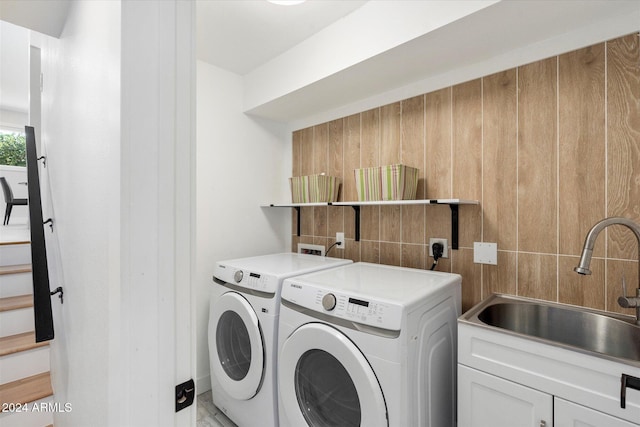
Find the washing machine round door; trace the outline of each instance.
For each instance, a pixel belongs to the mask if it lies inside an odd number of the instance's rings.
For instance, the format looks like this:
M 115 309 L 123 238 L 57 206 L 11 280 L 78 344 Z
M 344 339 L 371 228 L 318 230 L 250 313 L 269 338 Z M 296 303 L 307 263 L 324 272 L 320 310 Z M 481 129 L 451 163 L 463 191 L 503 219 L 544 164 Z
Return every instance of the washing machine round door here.
M 237 400 L 247 400 L 255 396 L 260 387 L 264 373 L 264 342 L 257 316 L 250 304 L 244 297 L 235 292 L 228 292 L 221 296 L 213 305 L 210 313 L 209 332 L 209 344 L 212 373 L 220 383 L 225 392 Z
M 316 323 L 310 323 L 297 328 L 284 343 L 279 356 L 278 371 L 280 399 L 289 424 L 297 426 L 339 426 L 343 427 L 358 426 L 377 427 L 388 426 L 386 406 L 381 388 L 371 366 L 358 348 L 341 332 L 327 325 Z

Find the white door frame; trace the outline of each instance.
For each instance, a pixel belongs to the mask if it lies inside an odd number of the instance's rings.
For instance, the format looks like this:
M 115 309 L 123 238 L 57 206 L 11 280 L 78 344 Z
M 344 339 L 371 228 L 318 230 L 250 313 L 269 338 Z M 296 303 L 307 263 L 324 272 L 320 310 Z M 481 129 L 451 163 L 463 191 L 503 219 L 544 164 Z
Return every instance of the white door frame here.
M 175 386 L 195 376 L 195 319 L 192 310 L 192 277 L 195 265 L 194 249 L 195 199 L 195 3 L 177 0 L 121 1 L 121 264 L 120 347 L 115 366 L 123 368 L 112 374 L 119 379 L 110 383 L 111 422 L 115 425 L 195 426 L 195 404 L 175 414 Z

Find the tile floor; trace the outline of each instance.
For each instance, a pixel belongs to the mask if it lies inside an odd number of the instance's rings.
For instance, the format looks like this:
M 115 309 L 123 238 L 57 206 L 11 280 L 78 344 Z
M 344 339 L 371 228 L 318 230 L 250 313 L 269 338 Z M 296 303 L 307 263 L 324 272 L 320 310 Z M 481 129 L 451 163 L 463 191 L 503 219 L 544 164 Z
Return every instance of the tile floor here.
M 211 391 L 208 391 L 197 396 L 197 427 L 236 427 L 236 425 L 231 421 L 213 404 Z

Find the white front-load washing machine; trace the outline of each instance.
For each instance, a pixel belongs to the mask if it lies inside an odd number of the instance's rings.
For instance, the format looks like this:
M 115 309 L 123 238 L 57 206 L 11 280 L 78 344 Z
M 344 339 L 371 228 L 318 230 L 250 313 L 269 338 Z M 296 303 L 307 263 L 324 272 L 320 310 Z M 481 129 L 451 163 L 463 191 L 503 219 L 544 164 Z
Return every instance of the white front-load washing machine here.
M 280 427 L 321 426 L 406 427 L 411 426 L 447 427 L 455 425 L 457 332 L 456 321 L 461 311 L 461 276 L 454 274 L 365 263 L 357 263 L 337 268 L 287 279 L 283 283 L 279 328 L 278 376 Z
M 240 427 L 251 427 L 258 426 L 273 427 L 278 426 L 276 369 L 277 345 L 277 332 L 280 297 L 283 280 L 288 277 L 353 263 L 349 260 L 292 253 L 281 253 L 268 255 L 217 262 L 215 266 L 213 287 L 211 296 L 208 335 L 213 403 Z

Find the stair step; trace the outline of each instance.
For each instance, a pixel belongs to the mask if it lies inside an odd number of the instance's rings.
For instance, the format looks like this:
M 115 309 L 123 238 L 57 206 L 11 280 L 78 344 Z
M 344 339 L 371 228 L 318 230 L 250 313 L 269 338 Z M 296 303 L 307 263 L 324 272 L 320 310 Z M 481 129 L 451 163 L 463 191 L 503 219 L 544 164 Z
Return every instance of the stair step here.
M 36 375 L 15 381 L 5 384 L 0 385 L 0 405 L 6 403 L 29 403 L 52 395 L 53 391 L 51 385 L 50 372 L 45 372 Z
M 31 331 L 35 329 L 34 312 L 33 307 L 24 308 L 0 312 L 0 337 L 10 336 Z
M 20 295 L 6 298 L 0 298 L 0 336 L 9 336 L 31 331 L 34 329 L 33 295 Z
M 7 355 L 32 349 L 47 346 L 48 342 L 35 343 L 35 332 L 27 332 L 0 338 L 0 357 Z
M 20 295 L 18 296 L 8 297 L 4 298 L 0 298 L 0 312 L 32 307 L 33 305 L 33 295 Z
M 29 242 L 21 242 L 23 243 L 11 244 L 0 244 L 0 265 L 5 266 L 24 264 L 29 264 L 31 261 L 31 248 Z
M 0 426 L 5 427 L 32 427 L 53 426 L 53 415 L 55 411 L 55 406 L 51 409 L 49 409 L 49 405 L 56 405 L 52 395 L 43 399 L 21 406 L 22 411 L 4 412 L 0 412 Z
M 12 265 L 0 266 L 0 275 L 7 275 L 12 274 L 27 273 L 32 271 L 32 269 L 31 264 L 20 264 L 16 265 Z
M 0 246 L 8 246 L 22 244 L 29 244 L 31 237 L 29 227 L 25 225 L 20 225 L 16 224 L 14 225 L 7 226 L 0 228 Z
M 50 350 L 49 346 L 45 346 L 10 354 L 0 358 L 0 384 L 3 384 L 15 381 L 38 374 L 50 371 Z
M 0 240 L 0 246 L 18 245 L 23 244 L 30 244 L 30 242 L 29 240 L 19 239 L 18 240 L 14 240 L 4 241 Z
M 33 290 L 33 282 L 32 275 L 29 271 L 25 273 L 20 273 L 4 275 L 0 275 L 0 298 L 12 297 L 22 295 L 31 294 Z

